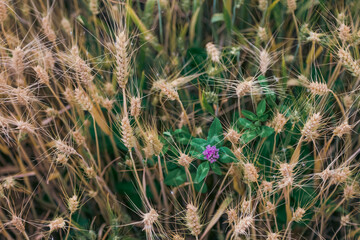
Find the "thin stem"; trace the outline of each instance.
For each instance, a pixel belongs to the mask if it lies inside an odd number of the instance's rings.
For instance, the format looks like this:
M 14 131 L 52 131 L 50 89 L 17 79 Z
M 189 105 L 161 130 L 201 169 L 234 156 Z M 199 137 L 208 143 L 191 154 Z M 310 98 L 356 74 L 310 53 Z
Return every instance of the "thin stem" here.
M 299 54 L 299 58 L 300 68 L 302 72 L 303 70 L 303 62 L 302 49 L 300 39 L 300 34 L 298 26 L 296 17 L 294 11 L 292 13 L 292 17 L 294 22 L 297 34 L 298 40 Z
M 133 167 L 134 171 L 134 174 L 136 179 L 141 192 L 142 192 L 145 200 L 149 207 L 150 206 L 151 206 L 147 198 L 146 193 L 142 186 L 142 181 L 140 179 L 137 171 L 135 162 L 133 156 L 131 149 L 129 149 L 129 152 Z
M 70 217 L 68 218 L 70 218 L 69 223 L 69 225 L 65 239 L 66 240 L 68 239 L 70 231 L 72 218 L 72 213 L 70 213 Z
M 161 159 L 159 154 L 158 157 L 159 170 L 160 178 L 161 191 L 163 199 L 163 200 L 165 207 L 166 213 L 168 214 L 170 213 L 165 190 L 164 178 L 162 170 Z M 169 224 L 167 223 L 166 223 L 167 225 Z
M 101 173 L 101 163 L 100 152 L 98 138 L 97 132 L 96 121 L 94 117 L 93 118 L 94 129 L 95 135 L 96 144 L 97 156 L 98 168 L 98 172 Z
M 185 119 L 189 127 L 189 131 L 193 134 L 194 134 L 193 130 L 191 129 L 193 129 L 188 117 L 188 116 L 184 107 L 181 101 L 180 100 L 179 98 L 178 101 L 181 107 L 182 111 L 184 114 Z

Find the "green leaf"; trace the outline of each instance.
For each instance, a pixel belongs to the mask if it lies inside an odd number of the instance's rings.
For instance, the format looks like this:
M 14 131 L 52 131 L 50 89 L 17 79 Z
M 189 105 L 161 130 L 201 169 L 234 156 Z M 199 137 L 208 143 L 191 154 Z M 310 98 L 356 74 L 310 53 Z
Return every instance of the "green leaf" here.
M 215 146 L 214 145 L 218 147 L 221 147 L 223 144 L 223 136 L 220 140 L 220 136 L 215 136 L 213 137 L 208 141 L 211 146 Z
M 249 111 L 245 110 L 242 110 L 242 114 L 247 118 L 253 121 L 257 120 L 257 116 L 253 113 Z
M 179 165 L 174 162 L 176 161 L 166 161 L 166 167 L 170 173 L 171 169 L 172 170 L 178 169 L 179 167 Z
M 167 131 L 163 133 L 164 136 L 171 137 L 173 135 L 168 131 Z
M 214 173 L 218 175 L 222 175 L 222 172 L 219 164 L 215 162 L 216 163 L 212 163 L 211 165 L 211 169 L 215 172 Z
M 254 139 L 257 135 L 257 133 L 256 132 L 251 130 L 247 130 L 241 137 L 241 140 L 244 144 L 249 142 Z
M 207 143 L 208 142 L 204 139 L 200 138 L 193 138 L 190 144 L 200 145 L 201 146 L 205 146 Z
M 165 143 L 163 146 L 162 150 L 162 154 L 166 154 L 171 148 L 172 150 L 172 146 L 171 146 L 167 143 Z
M 235 156 L 229 148 L 225 147 L 221 147 L 219 151 L 219 155 L 220 155 L 219 161 L 223 163 L 229 163 L 234 162 L 236 158 Z
M 181 144 L 186 145 L 189 143 L 191 136 L 191 135 L 186 127 L 184 127 L 180 129 L 176 129 L 173 133 L 176 142 Z
M 228 12 L 226 8 L 223 8 L 223 12 L 225 24 L 228 32 L 230 33 L 232 28 L 232 25 L 230 13 Z
M 199 183 L 204 180 L 204 179 L 207 175 L 210 169 L 210 166 L 208 161 L 206 161 L 199 165 L 198 169 L 197 170 L 196 176 L 194 181 L 197 183 Z
M 266 101 L 264 98 L 258 105 L 256 111 L 257 116 L 262 116 L 264 113 L 266 109 Z
M 266 77 L 264 75 L 260 75 L 258 78 L 258 80 L 261 86 L 267 86 Z
M 224 21 L 224 17 L 223 13 L 217 13 L 213 14 L 213 15 L 211 19 L 211 23 L 219 22 L 220 21 Z
M 189 152 L 190 156 L 194 158 L 203 160 L 204 158 L 203 153 L 202 155 L 202 151 L 201 153 L 193 150 L 190 150 Z
M 208 103 L 205 97 L 204 91 L 203 93 L 202 91 L 201 103 L 201 107 L 202 105 L 203 109 L 212 114 L 214 114 L 214 111 L 210 104 Z
M 198 138 L 194 138 L 190 143 L 190 144 L 193 148 L 193 149 L 199 153 L 202 153 L 204 150 L 207 144 L 208 144 L 206 140 L 204 139 Z
M 164 182 L 166 185 L 173 186 L 178 186 L 184 183 L 187 179 L 186 174 L 184 170 L 185 169 L 178 168 L 174 170 L 169 172 L 166 176 L 164 180 Z
M 162 46 L 158 43 L 158 40 L 156 36 L 152 35 L 152 33 L 150 33 L 148 29 L 141 19 L 140 19 L 135 11 L 131 6 L 130 4 L 128 5 L 126 5 L 126 11 L 132 21 L 137 27 L 142 34 L 142 36 L 146 39 L 150 37 L 151 38 L 150 43 L 157 51 L 161 51 L 162 50 Z
M 149 0 L 148 2 L 147 0 L 145 7 L 142 20 L 147 26 L 148 28 L 149 26 L 148 22 L 149 23 L 151 23 L 153 20 L 154 16 L 153 12 L 155 7 L 156 0 Z
M 180 129 L 176 129 L 173 133 L 174 137 L 175 142 L 183 145 L 187 145 L 190 141 L 191 135 L 186 127 L 184 127 Z
M 220 140 L 223 133 L 223 129 L 221 125 L 220 120 L 217 118 L 215 118 L 210 127 L 208 134 L 208 141 L 210 142 L 212 138 L 216 137 Z
M 270 136 L 274 131 L 274 129 L 270 127 L 266 126 L 262 126 L 260 131 L 259 133 L 260 137 L 264 138 Z
M 208 191 L 208 187 L 207 187 L 206 183 L 202 182 L 204 183 L 194 183 L 194 187 L 197 192 L 206 193 Z
M 276 104 L 275 100 L 276 102 L 276 98 L 275 94 L 267 94 L 266 97 L 267 102 L 270 106 L 274 108 L 278 106 Z
M 238 122 L 242 127 L 246 128 L 250 128 L 254 127 L 253 123 L 250 121 L 244 118 L 239 118 Z
M 265 114 L 259 117 L 259 121 L 263 122 L 267 120 L 269 116 L 268 114 Z
M 180 129 L 177 129 L 174 131 L 174 135 L 180 135 L 182 134 L 187 136 L 191 136 L 191 135 L 186 127 L 184 127 Z
M 189 138 L 184 137 L 182 138 L 177 138 L 177 141 L 179 144 L 186 145 L 189 143 Z
M 198 22 L 198 18 L 200 13 L 201 7 L 199 7 L 201 6 L 197 7 L 192 16 L 190 23 L 189 36 L 191 44 L 195 41 L 194 40 L 196 33 L 196 25 L 197 25 L 196 23 Z

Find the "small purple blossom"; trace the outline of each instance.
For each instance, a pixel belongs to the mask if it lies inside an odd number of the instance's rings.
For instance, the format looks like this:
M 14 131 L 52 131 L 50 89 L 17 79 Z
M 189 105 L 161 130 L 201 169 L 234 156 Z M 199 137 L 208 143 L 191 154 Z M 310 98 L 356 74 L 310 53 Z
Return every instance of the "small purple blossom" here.
M 207 147 L 206 145 L 206 149 L 203 152 L 204 158 L 209 161 L 211 162 L 209 163 L 213 163 L 217 161 L 219 157 L 219 149 L 215 148 L 217 147 L 215 146 L 208 145 Z

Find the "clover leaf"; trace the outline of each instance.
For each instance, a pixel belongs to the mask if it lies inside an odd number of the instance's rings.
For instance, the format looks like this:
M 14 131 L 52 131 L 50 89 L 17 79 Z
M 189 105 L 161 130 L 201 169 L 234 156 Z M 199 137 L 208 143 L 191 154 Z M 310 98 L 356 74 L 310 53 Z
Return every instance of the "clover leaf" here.
M 199 165 L 198 170 L 197 168 L 196 176 L 194 181 L 197 183 L 198 183 L 204 180 L 204 179 L 207 175 L 210 169 L 210 165 L 208 161 L 206 161 Z

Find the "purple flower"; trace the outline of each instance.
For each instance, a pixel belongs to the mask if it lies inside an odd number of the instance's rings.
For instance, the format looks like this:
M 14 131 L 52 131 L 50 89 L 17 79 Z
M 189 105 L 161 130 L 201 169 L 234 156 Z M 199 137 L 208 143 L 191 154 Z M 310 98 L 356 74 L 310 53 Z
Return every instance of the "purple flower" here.
M 213 163 L 217 161 L 219 157 L 219 149 L 215 148 L 217 147 L 215 146 L 208 145 L 207 147 L 206 145 L 206 149 L 203 152 L 204 158 L 209 161 L 211 162 L 209 163 Z

